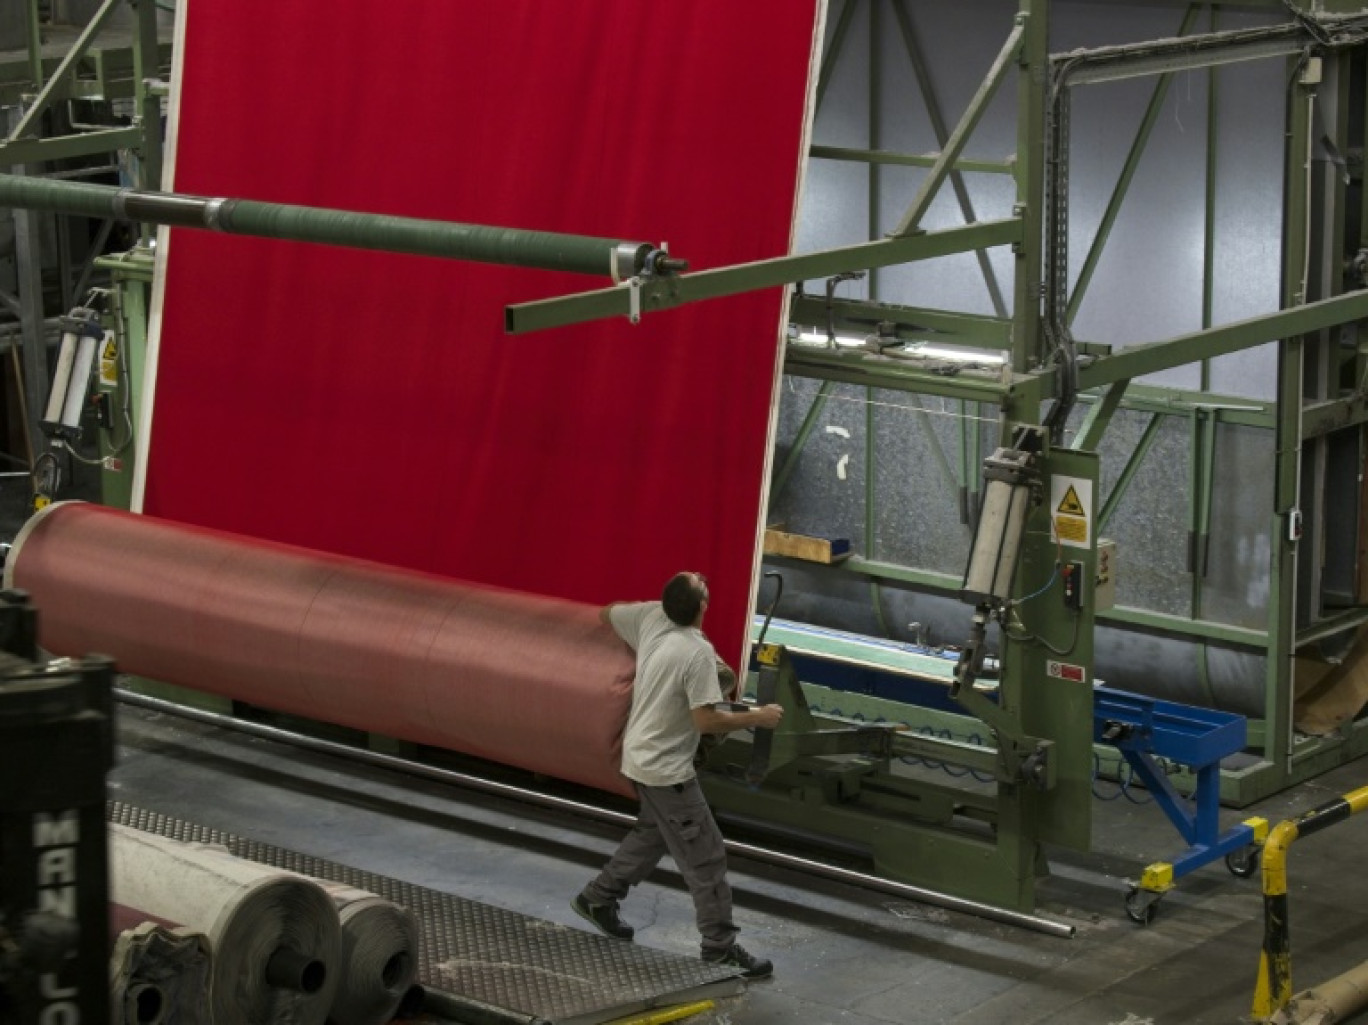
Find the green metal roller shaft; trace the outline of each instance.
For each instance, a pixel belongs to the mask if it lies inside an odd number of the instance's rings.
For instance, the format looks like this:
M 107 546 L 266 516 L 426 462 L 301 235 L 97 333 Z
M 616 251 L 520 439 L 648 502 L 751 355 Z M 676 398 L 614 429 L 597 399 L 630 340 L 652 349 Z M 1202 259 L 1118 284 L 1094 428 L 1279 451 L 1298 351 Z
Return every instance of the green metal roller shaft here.
M 597 275 L 633 276 L 644 269 L 654 249 L 650 244 L 595 237 L 429 220 L 237 199 L 210 198 L 4 174 L 0 174 L 0 207 L 18 207 L 81 215 L 205 229 L 229 233 Z

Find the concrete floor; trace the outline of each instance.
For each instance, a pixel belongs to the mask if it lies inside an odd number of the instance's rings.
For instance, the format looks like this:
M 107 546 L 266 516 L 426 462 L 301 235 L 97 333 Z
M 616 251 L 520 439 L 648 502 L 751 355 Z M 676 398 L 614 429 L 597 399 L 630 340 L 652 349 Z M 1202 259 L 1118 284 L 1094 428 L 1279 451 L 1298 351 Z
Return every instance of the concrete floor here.
M 1040 911 L 1075 923 L 1076 937 L 1061 939 L 733 859 L 732 876 L 743 943 L 775 960 L 776 974 L 699 1019 L 723 1025 L 876 1025 L 937 1022 L 958 1025 L 1185 1025 L 1248 1020 L 1262 934 L 1262 902 L 1258 879 L 1235 879 L 1219 862 L 1193 873 L 1165 898 L 1155 922 L 1145 929 L 1130 922 L 1122 908 L 1123 879 L 1137 877 L 1144 864 L 1178 852 L 1178 837 L 1155 806 L 1096 801 L 1093 854 L 1054 853 Z M 619 837 L 616 829 L 168 716 L 125 707 L 120 711 L 118 764 L 109 779 L 113 798 L 248 837 L 562 924 L 582 926 L 566 903 L 608 856 Z M 1295 844 L 1290 862 L 1293 981 L 1298 991 L 1368 959 L 1368 814 Z M 691 957 L 697 950 L 690 903 L 675 872 L 663 869 L 624 904 L 624 917 L 638 928 L 637 942 Z M 1350 765 L 1251 809 L 1224 812 L 1231 824 L 1255 812 L 1279 821 L 1368 782 L 1368 763 Z

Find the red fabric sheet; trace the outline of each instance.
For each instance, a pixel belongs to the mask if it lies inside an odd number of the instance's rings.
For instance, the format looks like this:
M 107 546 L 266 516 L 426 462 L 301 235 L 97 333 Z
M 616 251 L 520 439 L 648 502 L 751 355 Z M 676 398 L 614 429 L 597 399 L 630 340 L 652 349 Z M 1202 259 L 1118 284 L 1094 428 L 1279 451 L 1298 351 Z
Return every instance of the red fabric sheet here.
M 174 230 L 168 251 L 144 510 L 167 518 L 591 604 L 655 597 L 668 575 L 685 568 L 708 575 L 713 598 L 707 630 L 728 661 L 743 651 L 783 300 L 779 288 L 649 316 L 636 328 L 621 319 L 515 338 L 502 333 L 505 304 L 608 285 L 605 279 Z M 662 242 L 699 269 L 785 254 L 793 219 L 818 0 L 551 3 L 542 0 L 409 0 L 405 4 L 188 0 L 173 182 L 179 191 Z

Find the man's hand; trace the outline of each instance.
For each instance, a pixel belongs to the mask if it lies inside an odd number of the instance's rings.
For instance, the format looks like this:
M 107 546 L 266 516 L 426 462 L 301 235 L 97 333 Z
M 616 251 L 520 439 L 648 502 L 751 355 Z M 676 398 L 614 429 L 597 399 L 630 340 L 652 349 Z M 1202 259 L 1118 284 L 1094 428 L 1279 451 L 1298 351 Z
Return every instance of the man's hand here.
M 775 729 L 779 724 L 783 715 L 783 708 L 777 704 L 769 704 L 762 706 L 754 706 L 748 714 L 753 721 L 753 725 L 762 728 Z

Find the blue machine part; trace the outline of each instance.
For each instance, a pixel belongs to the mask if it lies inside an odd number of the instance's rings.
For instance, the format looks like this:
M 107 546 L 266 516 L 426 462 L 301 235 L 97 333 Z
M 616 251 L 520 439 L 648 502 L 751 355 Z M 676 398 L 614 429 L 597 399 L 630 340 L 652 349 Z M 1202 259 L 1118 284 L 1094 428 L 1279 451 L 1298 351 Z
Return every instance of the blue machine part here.
M 963 708 L 949 697 L 948 690 L 959 653 L 957 649 L 941 649 L 874 638 L 775 618 L 770 624 L 764 641 L 785 646 L 802 681 L 838 690 L 881 698 L 896 702 L 963 714 Z M 754 617 L 751 639 L 757 640 L 765 617 Z
M 1253 829 L 1243 823 L 1221 833 L 1219 827 L 1220 762 L 1246 745 L 1246 720 L 1242 715 L 1186 705 L 1096 685 L 1094 693 L 1094 742 L 1115 747 L 1189 846 L 1171 862 L 1174 879 L 1252 843 Z M 801 681 L 845 692 L 866 695 L 924 708 L 963 714 L 964 710 L 947 692 L 959 652 L 885 640 L 775 618 L 770 622 L 764 641 L 786 646 Z M 1160 759 L 1191 768 L 1197 784 L 1190 798 L 1178 793 Z M 758 641 L 764 618 L 755 616 L 751 638 Z
M 1245 748 L 1247 725 L 1243 715 L 1183 705 L 1100 686 L 1094 690 L 1094 741 L 1115 746 L 1152 794 L 1156 802 L 1189 846 L 1170 862 L 1175 880 L 1203 865 L 1248 846 L 1254 839 L 1252 827 L 1242 823 L 1221 834 L 1219 824 L 1220 760 Z M 1195 773 L 1196 785 L 1190 799 L 1178 793 L 1157 761 L 1160 757 L 1188 767 Z

